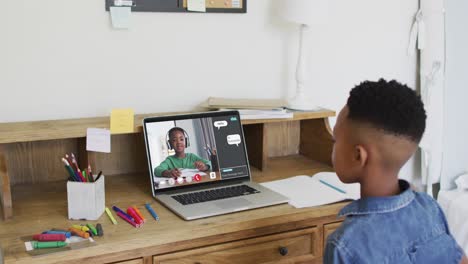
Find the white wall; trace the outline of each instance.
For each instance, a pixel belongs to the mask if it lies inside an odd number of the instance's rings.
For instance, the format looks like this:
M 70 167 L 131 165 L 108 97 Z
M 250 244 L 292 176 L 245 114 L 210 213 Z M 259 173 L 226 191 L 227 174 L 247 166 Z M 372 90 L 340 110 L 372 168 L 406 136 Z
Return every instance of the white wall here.
M 466 115 L 468 111 L 467 99 L 468 97 L 468 76 L 466 72 L 468 65 L 468 35 L 466 28 L 468 21 L 467 13 L 468 9 L 468 2 L 463 0 L 449 0 L 445 2 L 446 4 L 446 79 L 445 102 L 445 116 L 444 157 L 441 184 L 441 188 L 448 189 L 455 187 L 453 180 L 460 174 L 468 170 L 468 125 Z
M 0 122 L 67 118 L 108 115 L 113 107 L 132 107 L 138 113 L 186 110 L 192 109 L 209 96 L 272 98 L 284 96 L 293 88 L 298 35 L 296 26 L 281 20 L 273 13 L 275 0 L 248 0 L 248 14 L 209 14 L 133 13 L 131 30 L 115 30 L 110 27 L 109 14 L 104 11 L 104 0 L 64 1 L 60 0 L 38 1 L 16 0 L 3 2 L 0 11 L 0 114 Z M 411 86 L 415 86 L 415 59 L 405 56 L 412 16 L 417 8 L 417 0 L 358 1 L 330 0 L 332 8 L 328 26 L 312 29 L 308 62 L 311 81 L 307 87 L 310 94 L 318 97 L 323 106 L 337 110 L 344 104 L 350 88 L 364 79 L 395 78 Z

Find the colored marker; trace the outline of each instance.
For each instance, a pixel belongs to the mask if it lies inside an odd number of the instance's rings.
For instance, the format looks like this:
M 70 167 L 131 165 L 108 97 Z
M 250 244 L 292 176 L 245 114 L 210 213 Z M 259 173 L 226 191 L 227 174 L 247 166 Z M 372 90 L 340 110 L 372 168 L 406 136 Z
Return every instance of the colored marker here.
M 51 231 L 56 231 L 65 232 L 69 232 L 67 230 L 55 228 L 52 228 Z
M 118 213 L 120 212 L 121 213 L 127 217 L 129 219 L 133 221 L 134 221 L 133 217 L 129 215 L 125 212 L 119 208 L 115 206 L 112 207 L 115 212 Z
M 63 234 L 67 237 L 65 238 L 69 238 L 71 237 L 71 233 L 67 231 L 60 231 L 48 230 L 50 231 L 46 231 L 41 234 Z
M 43 242 L 31 241 L 32 247 L 36 249 L 45 248 L 55 248 L 67 246 L 67 243 L 65 242 L 60 241 L 50 242 Z
M 134 220 L 134 222 L 140 225 L 143 223 L 142 219 L 140 219 L 136 212 L 132 209 L 134 208 L 129 207 L 128 209 L 127 207 L 127 212 Z
M 117 215 L 130 224 L 136 228 L 140 226 L 139 225 L 125 215 L 120 212 L 117 212 Z
M 81 225 L 72 225 L 72 227 L 85 232 L 89 231 L 89 228 L 85 226 Z
M 346 194 L 346 191 L 343 190 L 324 181 L 322 179 L 318 180 L 323 184 L 335 190 L 344 194 Z
M 66 239 L 66 238 L 65 234 L 36 234 L 38 235 L 33 235 L 32 239 L 38 241 L 65 241 Z
M 93 234 L 94 236 L 98 235 L 98 233 L 96 229 L 93 225 L 88 223 L 86 226 L 88 227 Z
M 86 181 L 87 182 L 89 182 L 89 180 L 85 170 L 82 170 L 82 174 L 84 178 Z
M 150 213 L 156 221 L 159 221 L 159 218 L 155 211 L 153 210 L 149 203 L 146 203 L 145 206 Z
M 96 226 L 97 231 L 98 235 L 99 236 L 103 236 L 104 234 L 104 232 L 101 224 L 99 222 Z
M 138 215 L 142 220 L 144 222 L 146 222 L 145 218 L 143 216 L 139 210 L 136 206 L 133 206 L 133 208 Z
M 116 219 L 114 218 L 111 212 L 107 206 L 105 209 L 106 213 L 114 225 L 118 224 L 117 223 Z
M 69 228 L 69 231 L 71 231 L 73 235 L 79 236 L 83 238 L 89 238 L 90 234 L 86 232 L 72 227 L 73 228 Z

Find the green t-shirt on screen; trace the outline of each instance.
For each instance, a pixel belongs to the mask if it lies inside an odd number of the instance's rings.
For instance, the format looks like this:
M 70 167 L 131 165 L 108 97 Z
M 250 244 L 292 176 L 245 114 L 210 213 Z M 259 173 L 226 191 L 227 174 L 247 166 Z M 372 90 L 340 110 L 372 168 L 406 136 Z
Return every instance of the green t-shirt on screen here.
M 179 158 L 174 155 L 172 156 L 168 156 L 159 166 L 154 169 L 154 174 L 158 177 L 162 177 L 162 172 L 166 170 L 171 170 L 175 168 L 184 169 L 182 168 L 195 169 L 197 168 L 194 166 L 194 162 L 199 161 L 201 161 L 207 165 L 211 168 L 211 162 L 205 159 L 201 158 L 194 154 L 190 153 L 186 153 L 186 154 L 185 158 Z

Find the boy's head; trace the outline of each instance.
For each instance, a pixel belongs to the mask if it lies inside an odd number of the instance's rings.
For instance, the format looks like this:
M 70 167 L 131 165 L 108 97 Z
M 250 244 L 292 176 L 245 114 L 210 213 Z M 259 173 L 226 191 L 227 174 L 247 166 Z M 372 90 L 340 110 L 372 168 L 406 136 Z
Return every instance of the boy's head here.
M 186 134 L 185 130 L 179 127 L 172 127 L 168 132 L 168 142 L 171 149 L 173 149 L 177 153 L 182 153 L 184 152 L 187 145 L 187 139 L 185 135 Z
M 360 182 L 365 175 L 382 172 L 397 175 L 399 171 L 416 150 L 424 132 L 426 116 L 423 104 L 419 96 L 410 88 L 393 80 L 389 82 L 381 79 L 377 82 L 365 81 L 352 89 L 346 105 L 339 113 L 333 133 L 335 142 L 332 157 L 334 167 L 338 175 L 343 182 Z

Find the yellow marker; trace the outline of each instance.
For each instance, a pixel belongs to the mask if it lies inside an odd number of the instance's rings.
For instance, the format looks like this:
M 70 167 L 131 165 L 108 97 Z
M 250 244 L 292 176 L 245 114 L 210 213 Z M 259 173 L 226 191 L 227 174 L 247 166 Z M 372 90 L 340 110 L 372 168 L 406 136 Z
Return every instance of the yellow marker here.
M 108 216 L 114 225 L 118 224 L 117 223 L 117 221 L 116 221 L 108 207 L 106 207 L 105 210 Z
M 133 206 L 133 208 L 138 215 L 143 221 L 144 223 L 146 221 L 144 217 L 143 217 L 141 213 L 136 206 Z
M 72 225 L 72 227 L 85 232 L 89 231 L 89 228 L 87 226 L 77 225 Z

